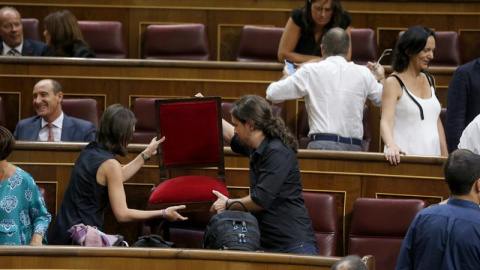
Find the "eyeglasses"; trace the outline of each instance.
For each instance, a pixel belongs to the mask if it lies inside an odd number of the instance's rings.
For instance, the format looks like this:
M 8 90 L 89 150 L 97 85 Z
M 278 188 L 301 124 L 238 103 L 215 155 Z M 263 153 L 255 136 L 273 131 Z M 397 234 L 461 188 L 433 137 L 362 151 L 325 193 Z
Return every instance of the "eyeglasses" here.
M 376 63 L 380 63 L 380 62 L 384 56 L 390 55 L 393 50 L 391 49 L 385 49 L 379 58 Z

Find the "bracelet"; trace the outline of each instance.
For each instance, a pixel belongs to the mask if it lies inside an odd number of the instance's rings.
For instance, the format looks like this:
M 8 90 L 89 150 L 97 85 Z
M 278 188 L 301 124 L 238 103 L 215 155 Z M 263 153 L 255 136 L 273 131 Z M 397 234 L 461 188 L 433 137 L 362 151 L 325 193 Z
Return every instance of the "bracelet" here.
M 162 211 L 162 216 L 165 220 L 166 216 L 166 211 L 164 208 Z
M 230 199 L 227 199 L 225 205 L 225 211 L 227 209 L 229 204 L 228 201 Z

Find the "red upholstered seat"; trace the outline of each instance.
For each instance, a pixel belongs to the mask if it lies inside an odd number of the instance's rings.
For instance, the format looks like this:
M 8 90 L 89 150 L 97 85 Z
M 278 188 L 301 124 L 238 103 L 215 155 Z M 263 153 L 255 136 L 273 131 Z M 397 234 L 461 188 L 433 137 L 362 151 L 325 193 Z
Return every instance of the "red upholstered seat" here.
M 340 233 L 338 212 L 337 209 L 337 203 L 335 197 L 330 194 L 308 192 L 304 192 L 303 195 L 306 207 L 310 216 L 317 241 L 317 246 L 319 251 L 319 255 L 328 256 L 337 256 L 337 245 Z
M 187 204 L 187 210 L 208 210 L 217 197 L 211 191 L 216 190 L 228 196 L 228 192 L 224 182 L 225 174 L 222 127 L 221 120 L 220 97 L 212 97 L 210 98 L 197 98 L 156 100 L 157 130 L 159 136 L 165 136 L 166 140 L 159 146 L 160 177 L 162 182 L 158 185 L 152 193 L 149 200 L 149 209 L 160 209 L 170 205 Z M 188 171 L 200 167 L 217 167 L 216 173 L 212 175 L 195 175 Z M 167 169 L 174 177 L 167 179 Z M 173 174 L 174 169 L 182 172 L 179 174 Z
M 351 34 L 352 50 L 352 55 L 351 59 L 355 64 L 365 65 L 369 61 L 374 63 L 377 59 L 378 49 L 375 31 L 371 29 L 365 28 L 359 28 L 355 29 L 352 29 L 350 33 Z
M 376 264 L 376 269 L 395 269 L 399 251 L 405 235 L 413 219 L 418 212 L 426 206 L 425 202 L 415 199 L 384 199 L 360 198 L 354 201 L 353 214 L 350 231 L 348 238 L 348 254 L 358 254 L 359 256 L 370 255 L 374 256 Z
M 127 58 L 126 42 L 124 36 L 122 23 L 115 21 L 78 21 L 84 39 L 95 53 L 97 58 Z
M 39 41 L 43 41 L 41 32 L 39 28 L 39 23 L 37 19 L 33 18 L 23 18 L 21 20 L 23 27 L 23 34 L 25 39 L 27 39 Z
M 132 110 L 137 120 L 131 143 L 139 143 L 148 144 L 157 135 L 156 128 L 156 123 L 155 98 L 136 98 L 132 103 Z
M 451 66 L 455 67 L 461 65 L 460 44 L 460 39 L 457 33 L 453 31 L 435 31 L 435 48 L 434 59 L 431 61 L 430 66 Z M 397 44 L 400 39 L 404 32 L 405 31 L 400 31 L 397 37 Z
M 189 60 L 209 60 L 209 48 L 205 25 L 201 24 L 179 24 L 177 25 L 149 25 L 146 30 L 144 37 L 143 58 L 148 59 L 166 59 Z
M 68 99 L 64 98 L 62 102 L 62 109 L 65 114 L 69 116 L 81 119 L 92 122 L 97 129 L 101 117 L 103 113 L 103 108 L 98 104 L 96 100 L 87 98 L 76 98 Z
M 269 62 L 278 62 L 278 56 L 277 58 L 279 43 L 285 28 L 269 27 L 263 27 L 247 25 L 243 27 L 241 39 L 239 45 L 236 61 L 246 61 Z
M 308 113 L 305 107 L 297 116 L 297 139 L 299 143 L 299 149 L 307 149 L 310 139 L 308 136 L 309 130 Z M 363 117 L 363 121 L 362 119 L 364 134 L 362 141 L 362 151 L 366 152 L 370 151 L 370 144 L 372 136 L 373 136 L 372 131 L 371 119 L 370 110 L 368 106 L 364 104 Z

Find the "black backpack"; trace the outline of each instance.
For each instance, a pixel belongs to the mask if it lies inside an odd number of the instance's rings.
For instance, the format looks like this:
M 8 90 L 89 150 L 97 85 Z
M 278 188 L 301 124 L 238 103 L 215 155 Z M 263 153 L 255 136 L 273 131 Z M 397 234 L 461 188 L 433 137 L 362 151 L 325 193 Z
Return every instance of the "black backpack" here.
M 255 251 L 260 249 L 260 232 L 257 220 L 251 213 L 247 212 L 247 209 L 244 204 L 239 201 L 233 201 L 225 210 L 213 216 L 207 225 L 203 243 L 203 247 L 206 249 L 229 250 L 236 250 Z M 234 211 L 229 209 L 234 203 L 238 203 L 242 205 L 245 211 Z
M 167 241 L 164 240 L 161 236 L 151 234 L 153 235 L 143 236 L 138 238 L 139 240 L 135 242 L 132 246 L 133 247 L 154 247 L 167 248 L 171 248 L 175 247 L 175 244 L 171 242 Z

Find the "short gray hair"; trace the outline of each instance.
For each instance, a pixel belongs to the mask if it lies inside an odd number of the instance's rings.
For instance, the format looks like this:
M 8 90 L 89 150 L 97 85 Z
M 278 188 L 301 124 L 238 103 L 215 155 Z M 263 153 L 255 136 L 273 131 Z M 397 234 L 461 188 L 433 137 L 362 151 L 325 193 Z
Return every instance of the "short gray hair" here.
M 350 38 L 347 32 L 343 29 L 338 27 L 334 27 L 328 31 L 322 38 L 322 45 L 326 56 L 335 56 L 340 55 L 347 56 L 350 44 Z

